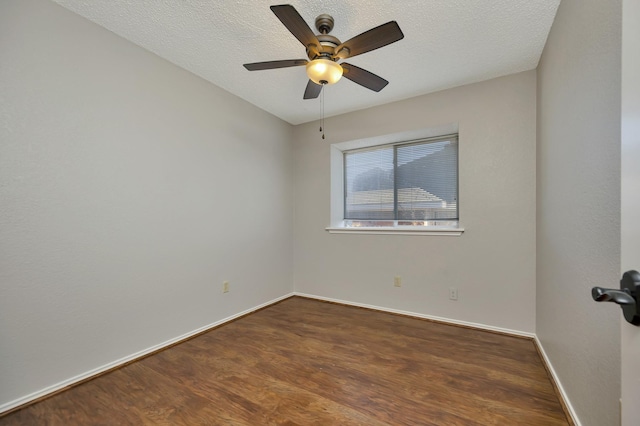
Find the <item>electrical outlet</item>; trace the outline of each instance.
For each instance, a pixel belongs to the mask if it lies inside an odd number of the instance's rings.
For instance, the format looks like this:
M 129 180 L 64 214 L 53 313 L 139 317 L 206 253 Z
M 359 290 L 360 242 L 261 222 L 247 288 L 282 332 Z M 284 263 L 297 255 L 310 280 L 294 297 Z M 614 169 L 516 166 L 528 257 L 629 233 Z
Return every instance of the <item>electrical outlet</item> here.
M 399 276 L 395 276 L 394 279 L 394 287 L 401 287 L 402 285 L 402 278 Z
M 229 291 L 229 283 L 228 281 L 224 281 L 223 284 L 223 293 L 228 293 Z
M 449 299 L 452 300 L 457 301 L 458 299 L 458 289 L 454 287 L 451 287 L 449 290 Z

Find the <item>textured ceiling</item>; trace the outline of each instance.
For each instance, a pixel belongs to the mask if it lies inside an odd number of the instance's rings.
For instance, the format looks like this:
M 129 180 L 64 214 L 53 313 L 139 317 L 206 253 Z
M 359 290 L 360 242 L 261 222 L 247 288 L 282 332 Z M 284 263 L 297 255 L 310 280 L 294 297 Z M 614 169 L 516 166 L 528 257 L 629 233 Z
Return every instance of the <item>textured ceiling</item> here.
M 399 100 L 447 88 L 536 68 L 560 0 L 329 0 L 325 1 L 291 0 L 292 4 L 315 32 L 314 21 L 319 14 L 328 13 L 335 18 L 335 26 L 331 35 L 345 41 L 373 27 L 396 19 L 405 36 L 404 40 L 347 60 L 390 81 L 389 85 L 377 94 L 344 78 L 336 84 L 325 88 L 325 115 L 330 116 Z M 180 66 L 292 124 L 296 124 L 319 119 L 320 100 L 302 100 L 307 80 L 304 67 L 249 72 L 243 67 L 244 63 L 284 59 L 306 59 L 305 49 L 268 8 L 280 2 L 270 0 L 53 0 L 65 7 L 173 63 Z

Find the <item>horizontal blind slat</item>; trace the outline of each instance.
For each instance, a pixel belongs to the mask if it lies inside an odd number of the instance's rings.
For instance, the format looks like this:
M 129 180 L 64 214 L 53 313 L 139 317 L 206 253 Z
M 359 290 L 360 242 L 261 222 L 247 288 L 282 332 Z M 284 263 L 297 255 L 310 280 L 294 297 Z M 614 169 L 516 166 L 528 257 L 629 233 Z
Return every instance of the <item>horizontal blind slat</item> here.
M 345 153 L 345 220 L 454 220 L 458 218 L 458 169 L 458 160 L 457 137 L 407 145 L 387 146 L 377 149 Z M 395 215 L 394 186 L 397 192 L 397 216 Z M 397 164 L 394 164 L 394 149 L 396 153 Z

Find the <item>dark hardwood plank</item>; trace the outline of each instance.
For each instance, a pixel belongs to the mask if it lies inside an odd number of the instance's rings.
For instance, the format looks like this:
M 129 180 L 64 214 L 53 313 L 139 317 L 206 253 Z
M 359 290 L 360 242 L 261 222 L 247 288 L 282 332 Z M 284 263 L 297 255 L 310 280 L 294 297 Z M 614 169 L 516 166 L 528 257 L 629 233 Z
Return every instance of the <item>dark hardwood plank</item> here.
M 173 347 L 0 418 L 0 425 L 44 424 L 49 425 L 123 424 L 315 425 L 570 425 L 535 347 L 531 340 L 302 298 L 293 297 Z

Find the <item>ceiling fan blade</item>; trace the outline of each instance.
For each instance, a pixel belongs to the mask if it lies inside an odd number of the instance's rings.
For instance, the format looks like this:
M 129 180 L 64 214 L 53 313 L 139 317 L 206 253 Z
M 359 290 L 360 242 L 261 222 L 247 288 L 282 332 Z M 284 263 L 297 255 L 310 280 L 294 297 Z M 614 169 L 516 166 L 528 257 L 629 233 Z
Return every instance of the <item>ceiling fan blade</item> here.
M 343 69 L 343 76 L 348 79 L 371 90 L 378 92 L 384 88 L 388 83 L 388 81 L 368 71 L 348 63 L 342 63 L 341 65 Z
M 298 59 L 294 60 L 282 60 L 261 62 L 245 64 L 244 65 L 245 68 L 250 71 L 264 70 L 282 68 L 298 66 L 302 66 L 306 65 L 308 61 L 304 59 Z
M 309 80 L 304 93 L 303 99 L 314 99 L 318 97 L 321 92 L 323 86 L 315 83 L 311 80 Z
M 335 56 L 344 59 L 365 53 L 379 48 L 403 39 L 404 35 L 396 21 L 391 21 L 381 25 L 352 38 L 338 46 L 335 50 L 336 54 Z
M 270 7 L 273 12 L 290 32 L 306 47 L 314 44 L 316 52 L 321 46 L 319 41 L 314 33 L 302 17 L 292 5 L 284 4 L 286 5 L 274 5 Z

